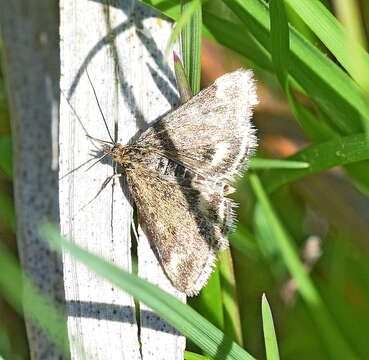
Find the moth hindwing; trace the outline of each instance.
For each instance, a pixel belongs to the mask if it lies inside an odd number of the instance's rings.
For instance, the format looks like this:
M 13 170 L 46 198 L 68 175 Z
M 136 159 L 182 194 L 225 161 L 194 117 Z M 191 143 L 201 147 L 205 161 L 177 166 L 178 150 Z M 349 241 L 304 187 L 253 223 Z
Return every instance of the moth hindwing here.
M 125 170 L 129 187 L 139 212 L 141 223 L 165 273 L 175 287 L 190 296 L 197 294 L 206 283 L 211 273 L 217 252 L 228 246 L 226 235 L 233 222 L 232 201 L 224 196 L 233 191 L 230 185 L 234 179 L 242 170 L 256 147 L 256 139 L 251 121 L 253 106 L 258 103 L 251 71 L 240 69 L 219 78 L 211 85 L 180 107 L 158 119 L 154 124 L 141 134 L 135 143 L 127 146 L 117 144 L 104 150 L 112 155 L 113 160 L 119 162 Z

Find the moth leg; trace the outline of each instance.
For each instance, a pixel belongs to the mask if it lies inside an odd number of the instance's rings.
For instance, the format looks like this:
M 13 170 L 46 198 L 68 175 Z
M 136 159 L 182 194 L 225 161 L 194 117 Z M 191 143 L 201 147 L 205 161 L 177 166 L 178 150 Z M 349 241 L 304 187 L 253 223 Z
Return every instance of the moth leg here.
M 84 162 L 75 168 L 71 170 L 64 175 L 59 178 L 60 182 L 62 180 L 73 173 L 89 163 L 95 159 L 92 158 Z
M 59 178 L 59 180 L 62 180 L 76 171 L 88 164 L 92 161 L 96 159 L 92 158 L 91 158 L 70 171 L 66 173 L 66 174 Z M 105 154 L 99 158 L 90 166 L 84 171 L 86 172 L 92 168 L 94 166 L 102 160 L 109 154 Z
M 134 221 L 133 216 L 131 220 L 131 225 L 135 239 L 138 244 L 139 238 L 137 231 L 136 225 Z
M 89 205 L 97 198 L 110 182 L 113 178 L 117 178 L 123 175 L 120 173 L 116 173 L 105 179 L 105 180 L 101 186 L 99 190 L 96 195 L 95 195 L 93 199 L 92 199 L 77 212 L 79 212 L 83 210 Z

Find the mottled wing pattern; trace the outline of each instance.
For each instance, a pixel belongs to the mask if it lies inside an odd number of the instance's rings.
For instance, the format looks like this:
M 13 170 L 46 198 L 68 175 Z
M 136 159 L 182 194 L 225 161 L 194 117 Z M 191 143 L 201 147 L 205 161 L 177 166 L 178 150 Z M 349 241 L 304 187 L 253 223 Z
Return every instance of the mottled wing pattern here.
M 252 108 L 257 102 L 252 72 L 241 69 L 225 75 L 177 109 L 161 118 L 145 131 L 130 148 L 130 158 L 131 164 L 126 170 L 129 185 L 139 211 L 142 224 L 166 274 L 175 287 L 189 295 L 197 294 L 206 283 L 211 273 L 217 251 L 229 245 L 225 236 L 233 221 L 232 201 L 224 196 L 231 191 L 230 183 L 240 171 L 251 155 L 256 145 L 256 140 L 251 122 Z
M 150 241 L 151 245 L 159 260 L 165 273 L 175 287 L 190 296 L 197 294 L 206 283 L 210 275 L 215 260 L 215 256 L 221 247 L 227 246 L 227 241 L 224 237 L 224 233 L 231 210 L 231 200 L 223 197 L 222 193 L 208 192 L 206 188 L 207 184 L 200 181 L 194 181 L 190 184 L 188 178 L 181 180 L 172 176 L 159 174 L 155 171 L 149 169 L 142 164 L 135 164 L 133 168 L 127 171 L 128 183 L 138 209 L 142 226 Z
M 147 147 L 151 147 L 179 163 L 210 180 L 215 179 L 229 183 L 234 180 L 234 176 L 238 174 L 252 154 L 256 144 L 256 139 L 252 125 L 250 121 L 253 107 L 257 102 L 254 81 L 250 70 L 240 69 L 221 77 L 186 103 L 168 114 L 155 123 L 138 138 L 136 144 Z

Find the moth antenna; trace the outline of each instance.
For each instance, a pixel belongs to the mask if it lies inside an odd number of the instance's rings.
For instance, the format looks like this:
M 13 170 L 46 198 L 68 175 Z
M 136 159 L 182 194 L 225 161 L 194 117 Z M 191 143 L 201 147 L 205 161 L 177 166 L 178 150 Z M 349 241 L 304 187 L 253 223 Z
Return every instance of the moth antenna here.
M 104 115 L 99 102 L 97 95 L 91 80 L 88 71 L 86 67 L 86 72 L 88 79 L 93 91 L 94 95 L 96 101 L 105 126 L 110 139 L 114 145 L 116 142 L 114 141 L 109 129 Z
M 86 135 L 87 137 L 93 141 L 94 141 L 104 144 L 115 145 L 115 142 L 111 142 L 99 139 L 89 135 Z
M 90 137 L 87 130 L 84 125 L 80 117 L 76 111 L 74 107 L 71 103 L 69 99 L 66 95 L 62 89 L 60 89 L 61 92 L 68 104 L 74 114 L 81 126 L 85 133 L 86 133 L 87 137 Z M 100 150 L 91 140 L 90 141 L 97 150 Z

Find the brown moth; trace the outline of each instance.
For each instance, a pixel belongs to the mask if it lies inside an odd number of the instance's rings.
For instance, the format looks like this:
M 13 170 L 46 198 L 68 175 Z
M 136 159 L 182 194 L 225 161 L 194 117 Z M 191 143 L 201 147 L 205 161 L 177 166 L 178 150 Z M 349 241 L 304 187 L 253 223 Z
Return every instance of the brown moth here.
M 234 191 L 231 185 L 236 175 L 240 175 L 256 146 L 255 132 L 250 120 L 252 116 L 252 108 L 257 102 L 253 76 L 250 70 L 239 69 L 220 78 L 180 107 L 158 119 L 154 124 L 141 134 L 133 144 L 125 145 L 98 140 L 104 144 L 103 151 L 123 167 L 134 200 L 139 212 L 140 222 L 165 273 L 175 287 L 190 296 L 197 294 L 206 283 L 211 273 L 218 251 L 228 246 L 226 235 L 232 225 L 234 217 L 232 209 L 235 204 L 225 196 Z

